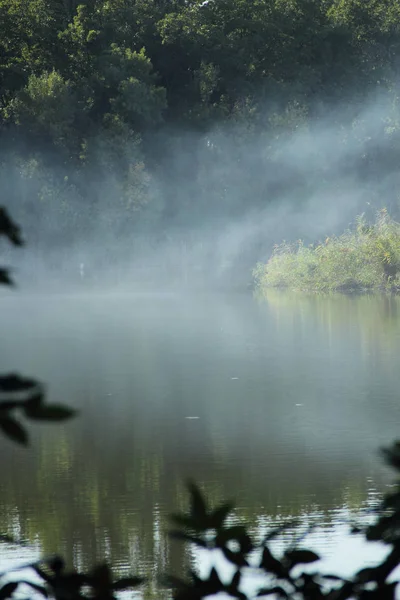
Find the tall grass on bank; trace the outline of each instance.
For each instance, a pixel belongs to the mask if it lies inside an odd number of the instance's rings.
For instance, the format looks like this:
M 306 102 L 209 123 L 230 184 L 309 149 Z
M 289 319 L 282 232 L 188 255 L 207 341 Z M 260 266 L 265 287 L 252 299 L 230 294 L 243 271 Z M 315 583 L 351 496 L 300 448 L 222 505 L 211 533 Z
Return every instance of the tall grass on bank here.
M 287 288 L 304 291 L 400 291 L 400 224 L 391 218 L 386 209 L 382 209 L 377 215 L 375 223 L 368 225 L 363 215 L 357 218 L 355 227 L 339 236 L 328 237 L 324 242 L 306 247 L 301 240 L 294 244 L 283 243 L 276 246 L 272 255 L 266 264 L 258 263 L 253 272 L 259 290 L 271 287 Z

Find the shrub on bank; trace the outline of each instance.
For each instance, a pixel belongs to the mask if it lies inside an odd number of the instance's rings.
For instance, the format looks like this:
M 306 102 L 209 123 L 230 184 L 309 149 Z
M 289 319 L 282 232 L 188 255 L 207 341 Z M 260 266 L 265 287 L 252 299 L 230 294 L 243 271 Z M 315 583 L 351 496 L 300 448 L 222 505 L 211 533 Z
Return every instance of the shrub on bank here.
M 266 264 L 259 263 L 253 272 L 258 287 L 262 289 L 270 287 L 288 288 L 305 291 L 360 291 L 377 290 L 400 291 L 400 224 L 390 217 L 385 208 L 378 213 L 375 224 L 368 225 L 363 216 L 358 217 L 354 229 L 337 236 L 328 237 L 324 242 L 306 247 L 301 240 L 293 245 L 285 242 L 275 247 L 273 254 Z

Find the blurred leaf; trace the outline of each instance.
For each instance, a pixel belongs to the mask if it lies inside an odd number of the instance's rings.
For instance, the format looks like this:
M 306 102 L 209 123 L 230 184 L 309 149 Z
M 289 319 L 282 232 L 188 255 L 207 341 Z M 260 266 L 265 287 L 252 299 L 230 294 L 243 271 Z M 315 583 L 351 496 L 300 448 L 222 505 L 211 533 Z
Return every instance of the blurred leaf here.
M 241 573 L 240 569 L 238 569 L 233 577 L 231 582 L 230 587 L 234 588 L 238 588 L 239 584 L 240 586 L 241 577 Z
M 349 583 L 348 581 L 339 576 L 332 574 L 327 574 L 323 573 L 319 575 L 324 579 L 326 579 L 336 581 L 340 581 L 344 582 Z
M 290 563 L 292 567 L 298 564 L 307 564 L 312 563 L 319 560 L 321 558 L 317 554 L 309 550 L 292 550 L 294 551 L 289 551 L 285 553 L 285 557 Z
M 141 577 L 127 577 L 121 579 L 116 582 L 112 586 L 114 590 L 123 590 L 130 587 L 136 587 L 142 584 L 146 581 L 146 579 Z
M 9 374 L 0 376 L 0 393 L 9 393 L 24 392 L 38 386 L 38 382 L 32 379 L 20 377 L 19 375 L 15 374 Z
M 193 520 L 191 516 L 176 514 L 170 515 L 170 520 L 174 522 L 178 525 L 191 529 L 195 529 L 196 528 Z
M 37 408 L 41 406 L 44 401 L 44 393 L 42 392 L 38 392 L 32 396 L 27 400 L 24 403 L 24 409 L 25 413 L 27 413 L 32 410 L 36 410 Z
M 33 564 L 31 568 L 34 570 L 39 577 L 48 583 L 51 583 L 52 577 L 51 575 L 44 570 L 41 566 L 37 564 Z
M 218 508 L 213 511 L 209 517 L 209 524 L 210 528 L 214 528 L 218 530 L 218 529 L 222 527 L 226 518 L 232 511 L 234 507 L 232 503 L 227 503 Z
M 289 529 L 295 528 L 299 523 L 299 521 L 293 519 L 274 529 L 264 537 L 262 544 L 263 545 L 265 545 Z
M 205 499 L 204 499 L 200 490 L 193 482 L 188 482 L 188 488 L 190 493 L 191 499 L 191 513 L 192 517 L 196 520 L 202 520 L 206 517 L 207 513 L 207 509 Z
M 33 407 L 29 407 L 25 406 L 25 412 L 26 416 L 30 419 L 36 420 L 51 421 L 61 421 L 69 419 L 76 415 L 77 411 L 68 407 L 61 405 L 50 405 L 40 404 Z
M 188 542 L 193 543 L 201 547 L 207 548 L 208 546 L 206 542 L 200 538 L 191 535 L 181 531 L 176 531 L 174 530 L 169 532 L 169 536 L 174 539 Z
M 4 207 L 0 207 L 0 235 L 5 235 L 14 245 L 18 246 L 22 246 L 23 242 L 20 231 L 20 227 L 14 223 L 8 214 Z
M 238 525 L 219 530 L 216 539 L 216 544 L 221 548 L 225 546 L 227 542 L 232 541 L 237 541 L 240 546 L 241 552 L 246 553 L 251 552 L 253 548 L 250 536 L 248 534 L 245 527 L 241 525 Z
M 7 412 L 7 413 L 11 410 L 12 410 L 21 406 L 23 404 L 19 401 L 0 401 L 0 413 L 3 412 Z
M 360 600 L 396 600 L 396 595 L 395 591 L 396 591 L 397 582 L 394 583 L 378 585 L 380 586 L 374 590 L 363 590 L 359 596 Z
M 223 546 L 222 551 L 226 559 L 230 562 L 236 566 L 240 567 L 244 567 L 248 566 L 248 563 L 244 555 L 240 552 L 234 552 L 228 548 L 224 547 Z
M 383 456 L 386 463 L 397 470 L 400 470 L 400 441 L 396 441 L 391 447 L 382 449 L 381 452 Z
M 8 416 L 9 417 L 0 417 L 0 427 L 4 434 L 10 438 L 10 439 L 23 445 L 28 445 L 28 438 L 27 434 L 25 430 L 18 421 Z
M 358 526 L 353 526 L 351 529 L 351 533 L 355 535 L 362 533 L 362 529 Z
M 17 582 L 10 582 L 6 584 L 0 589 L 0 600 L 4 600 L 10 598 L 14 592 L 15 592 L 18 587 L 19 583 Z
M 260 564 L 260 568 L 264 569 L 267 572 L 272 573 L 279 577 L 287 576 L 287 570 L 283 566 L 280 561 L 275 558 L 267 547 L 265 547 L 263 553 Z
M 257 596 L 265 596 L 273 594 L 276 595 L 281 598 L 289 598 L 289 594 L 283 588 L 279 586 L 274 586 L 276 587 L 267 588 L 263 588 L 258 591 Z
M 93 587 L 99 590 L 103 589 L 103 590 L 112 588 L 112 574 L 110 568 L 107 564 L 100 564 L 94 568 L 90 576 L 90 582 Z
M 21 581 L 18 583 L 24 584 L 29 586 L 33 589 L 35 590 L 42 595 L 47 598 L 49 595 L 45 587 L 30 581 Z
M 14 282 L 11 277 L 10 274 L 9 269 L 1 268 L 0 269 L 0 284 L 5 285 L 14 286 Z
M 357 581 L 360 582 L 364 583 L 371 582 L 376 580 L 377 572 L 378 571 L 374 568 L 364 568 L 366 569 L 361 569 L 357 574 Z
M 59 556 L 55 556 L 47 560 L 46 562 L 51 570 L 57 575 L 61 574 L 61 573 L 65 568 L 65 563 L 64 559 Z

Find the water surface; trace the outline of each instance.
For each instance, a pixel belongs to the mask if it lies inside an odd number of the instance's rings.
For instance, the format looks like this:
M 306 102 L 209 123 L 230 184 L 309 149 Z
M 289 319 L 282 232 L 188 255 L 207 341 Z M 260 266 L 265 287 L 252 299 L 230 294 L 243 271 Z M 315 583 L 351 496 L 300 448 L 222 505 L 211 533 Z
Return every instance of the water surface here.
M 170 294 L 89 294 L 28 296 L 20 292 L 0 297 L 0 372 L 17 371 L 47 381 L 49 400 L 68 403 L 80 409 L 80 418 L 63 426 L 32 426 L 32 450 L 19 449 L 2 438 L 0 461 L 0 528 L 18 534 L 44 553 L 62 551 L 77 567 L 107 558 L 123 571 L 131 569 L 154 577 L 159 571 L 181 571 L 186 556 L 180 544 L 167 541 L 168 514 L 186 506 L 185 479 L 194 477 L 214 503 L 233 497 L 239 514 L 257 530 L 296 515 L 305 523 L 318 519 L 322 525 L 316 544 L 329 558 L 345 539 L 341 522 L 357 514 L 365 505 L 373 505 L 391 478 L 382 467 L 376 450 L 399 436 L 400 407 L 399 396 L 400 302 L 398 298 L 333 296 L 323 297 L 273 292 L 260 301 L 249 296 L 186 296 Z M 3 557 L 10 557 L 10 549 L 3 549 Z

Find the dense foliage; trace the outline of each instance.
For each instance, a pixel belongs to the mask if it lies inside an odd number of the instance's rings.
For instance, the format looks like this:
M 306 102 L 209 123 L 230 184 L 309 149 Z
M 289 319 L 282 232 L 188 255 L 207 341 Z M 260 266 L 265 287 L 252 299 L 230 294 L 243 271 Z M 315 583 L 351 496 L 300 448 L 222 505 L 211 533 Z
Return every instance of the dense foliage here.
M 44 240 L 63 248 L 97 233 L 108 262 L 114 261 L 110 244 L 123 237 L 132 243 L 140 236 L 157 240 L 183 231 L 190 246 L 203 243 L 187 232 L 213 220 L 212 236 L 223 223 L 289 198 L 299 206 L 317 193 L 329 206 L 343 196 L 352 177 L 363 183 L 363 201 L 381 204 L 381 193 L 386 193 L 385 204 L 394 210 L 397 205 L 397 180 L 394 174 L 400 155 L 398 86 L 400 39 L 400 7 L 396 0 L 138 0 L 0 0 L 0 180 L 8 207 L 12 206 L 14 217 L 26 227 L 33 249 Z M 372 104 L 375 116 L 364 112 Z
M 359 217 L 355 229 L 338 236 L 327 237 L 324 242 L 316 245 L 306 246 L 300 241 L 295 244 L 284 243 L 276 246 L 273 254 L 266 264 L 259 264 L 254 271 L 258 286 L 261 290 L 271 287 L 287 288 L 305 291 L 398 291 L 400 287 L 400 224 L 389 217 L 387 210 L 381 210 L 374 225 L 368 225 L 363 217 Z

